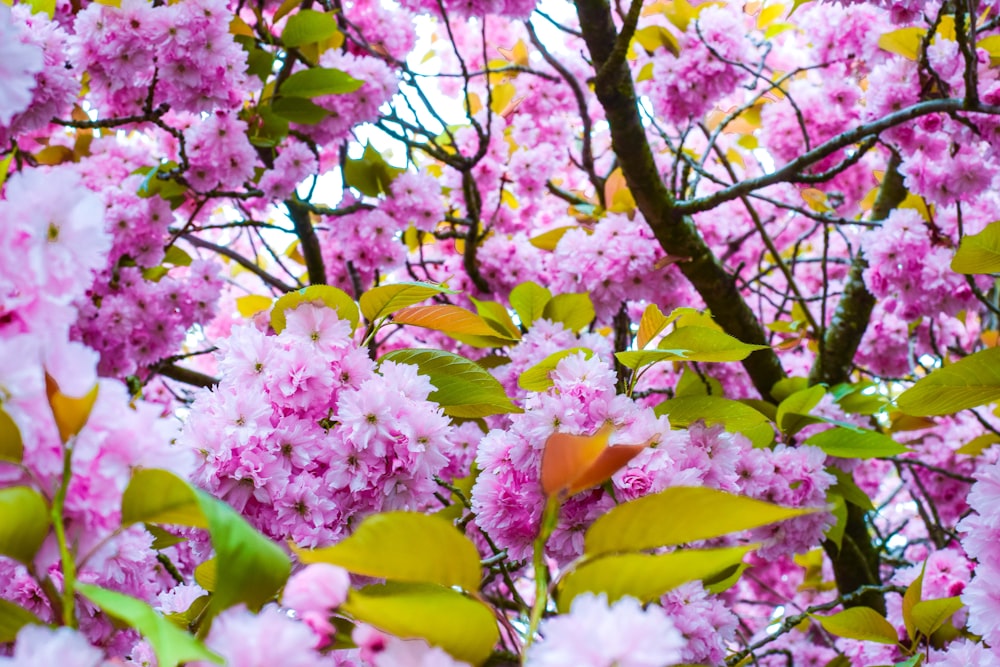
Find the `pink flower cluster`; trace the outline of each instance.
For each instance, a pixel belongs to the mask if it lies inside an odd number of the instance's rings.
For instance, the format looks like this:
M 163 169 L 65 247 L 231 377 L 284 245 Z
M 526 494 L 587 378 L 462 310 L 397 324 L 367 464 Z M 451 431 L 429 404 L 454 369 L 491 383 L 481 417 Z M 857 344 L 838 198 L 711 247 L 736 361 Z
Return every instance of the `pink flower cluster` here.
M 633 221 L 623 214 L 609 214 L 589 232 L 581 228 L 571 229 L 562 236 L 551 259 L 555 277 L 550 280 L 555 292 L 586 292 L 590 294 L 599 322 L 610 322 L 625 301 L 644 301 L 658 304 L 669 310 L 686 303 L 677 299 L 687 295 L 687 282 L 667 260 L 648 225 Z
M 203 192 L 215 189 L 228 190 L 239 190 L 254 176 L 254 168 L 257 163 L 257 155 L 247 136 L 247 126 L 235 113 L 218 110 L 206 118 L 193 123 L 184 133 L 185 143 L 190 168 L 184 175 L 192 187 Z
M 680 53 L 676 57 L 658 52 L 652 60 L 652 78 L 637 85 L 639 92 L 649 96 L 656 114 L 676 125 L 683 126 L 704 116 L 721 98 L 734 92 L 737 86 L 749 79 L 748 71 L 733 63 L 747 63 L 751 69 L 756 58 L 755 48 L 748 36 L 743 17 L 732 8 L 711 6 L 702 9 L 697 19 L 690 22 L 685 33 L 678 38 Z
M 686 641 L 668 613 L 655 605 L 644 609 L 637 599 L 624 597 L 609 605 L 606 596 L 587 593 L 574 598 L 570 613 L 550 618 L 542 623 L 540 629 L 542 640 L 529 648 L 525 660 L 526 667 L 563 667 L 570 665 L 593 667 L 665 667 L 682 663 L 683 651 Z
M 402 266 L 406 257 L 406 250 L 399 235 L 405 228 L 405 220 L 393 216 L 384 208 L 363 209 L 347 216 L 329 217 L 330 231 L 321 237 L 323 243 L 322 248 L 328 283 L 339 287 L 349 293 L 355 293 L 354 279 L 357 278 L 363 290 L 372 287 L 377 272 L 387 272 Z
M 939 313 L 954 314 L 968 306 L 973 298 L 971 290 L 963 277 L 950 270 L 954 250 L 933 241 L 929 227 L 916 209 L 897 209 L 877 228 L 866 232 L 862 239 L 862 247 L 869 264 L 864 274 L 865 284 L 874 296 L 885 299 L 885 309 L 904 320 L 913 320 L 923 316 Z
M 794 507 L 824 508 L 826 491 L 834 479 L 824 469 L 825 455 L 815 447 L 755 449 L 745 437 L 695 423 L 687 431 L 671 431 L 665 417 L 656 418 L 653 411 L 615 392 L 615 373 L 596 354 L 587 360 L 582 352 L 563 358 L 550 375 L 554 386 L 543 393 L 530 393 L 524 401 L 525 413 L 511 416 L 509 428 L 491 430 L 480 443 L 476 462 L 481 471 L 471 496 L 477 524 L 516 560 L 527 558 L 537 533 L 543 501 L 539 479 L 543 445 L 553 432 L 591 435 L 604 423 L 616 426 L 611 443 L 654 443 L 612 477 L 616 500 L 623 502 L 675 486 L 706 486 Z M 614 503 L 602 489 L 576 495 L 564 504 L 560 522 L 548 545 L 549 555 L 564 564 L 582 553 L 583 530 Z M 803 551 L 819 543 L 831 517 L 821 512 L 753 531 L 753 540 L 764 542 L 760 553 L 766 558 Z
M 975 475 L 976 481 L 968 497 L 968 503 L 975 512 L 960 522 L 959 527 L 963 534 L 962 546 L 969 557 L 976 559 L 975 576 L 962 592 L 962 599 L 969 609 L 968 627 L 974 633 L 981 636 L 984 642 L 991 647 L 993 663 L 1000 658 L 1000 604 L 1000 592 L 995 583 L 1000 575 L 1000 551 L 996 548 L 1000 538 L 1000 462 L 982 467 Z
M 119 7 L 94 2 L 78 14 L 75 21 L 74 60 L 79 69 L 90 73 L 92 98 L 103 113 L 111 115 L 126 115 L 141 112 L 150 96 L 149 87 L 156 86 L 152 98 L 153 108 L 164 102 L 177 110 L 196 112 L 237 108 L 243 100 L 250 81 L 246 75 L 246 52 L 234 40 L 228 28 L 232 17 L 225 0 L 187 0 L 183 2 L 156 4 L 143 0 L 123 0 Z
M 5 99 L 0 105 L 0 146 L 6 144 L 10 138 L 47 126 L 52 118 L 65 114 L 71 107 L 76 97 L 79 85 L 75 72 L 67 66 L 67 56 L 69 35 L 56 23 L 47 19 L 43 14 L 32 14 L 28 5 L 17 5 L 11 10 L 0 10 L 0 30 L 10 33 L 0 35 L 3 42 L 0 70 L 0 96 Z M 9 12 L 10 16 L 5 18 L 3 12 Z
M 329 544 L 345 536 L 359 519 L 374 512 L 395 509 L 425 510 L 437 504 L 435 477 L 448 467 L 454 434 L 448 418 L 427 398 L 434 386 L 411 365 L 384 362 L 377 370 L 365 351 L 352 342 L 349 324 L 330 309 L 305 304 L 287 314 L 288 327 L 277 335 L 268 335 L 248 325 L 234 328 L 230 338 L 222 342 L 219 363 L 222 381 L 214 391 L 203 390 L 193 403 L 181 443 L 201 454 L 195 481 L 242 511 L 257 528 L 277 539 L 289 539 L 305 547 Z

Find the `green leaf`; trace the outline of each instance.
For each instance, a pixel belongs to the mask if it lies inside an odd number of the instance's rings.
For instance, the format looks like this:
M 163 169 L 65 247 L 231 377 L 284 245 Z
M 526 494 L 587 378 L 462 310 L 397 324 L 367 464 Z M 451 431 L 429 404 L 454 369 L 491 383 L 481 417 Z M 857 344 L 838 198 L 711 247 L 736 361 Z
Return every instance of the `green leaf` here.
M 721 424 L 728 432 L 745 434 L 756 447 L 766 446 L 774 440 L 774 432 L 767 417 L 755 409 L 737 401 L 715 396 L 683 396 L 662 402 L 653 410 L 657 416 L 667 415 L 673 428 L 685 428 L 702 419 L 707 425 Z
M 324 108 L 303 97 L 282 97 L 273 100 L 271 106 L 275 114 L 291 122 L 307 125 L 315 125 L 329 117 L 330 112 Z
M 176 245 L 171 245 L 166 251 L 164 256 L 163 263 L 166 264 L 171 264 L 175 266 L 190 266 L 193 260 L 189 254 Z
M 828 473 L 833 474 L 837 481 L 836 484 L 830 487 L 829 491 L 840 494 L 847 501 L 867 511 L 875 511 L 876 509 L 870 498 L 858 487 L 850 473 L 841 470 L 835 467 L 831 466 L 826 469 Z
M 683 326 L 664 336 L 658 345 L 658 349 L 671 350 L 686 350 L 686 360 L 701 362 L 722 362 L 741 361 L 755 351 L 769 348 L 765 345 L 755 345 L 742 342 L 724 332 L 705 326 Z
M 434 583 L 447 587 L 458 586 L 468 591 L 478 591 L 481 573 L 479 553 L 473 543 L 450 522 L 438 517 L 414 512 L 395 511 L 372 515 L 365 519 L 348 538 L 333 546 L 314 550 L 295 550 L 302 563 L 328 563 L 337 565 L 357 574 L 394 581 Z
M 288 77 L 279 89 L 280 95 L 286 97 L 313 98 L 333 94 L 344 94 L 353 92 L 364 86 L 364 81 L 355 79 L 345 72 L 336 69 L 326 68 L 312 68 L 295 73 Z
M 0 188 L 2 188 L 8 178 L 10 165 L 17 151 L 12 150 L 7 156 L 0 161 Z
M 56 0 L 28 0 L 27 4 L 28 4 L 33 14 L 42 13 L 46 15 L 49 19 L 53 19 L 56 8 Z
M 483 663 L 491 653 L 499 637 L 496 619 L 489 607 L 454 590 L 433 584 L 396 583 L 372 586 L 350 591 L 348 599 L 341 608 L 355 619 L 402 638 L 423 638 L 431 645 L 440 647 L 455 658 L 475 665 Z
M 224 660 L 206 648 L 198 639 L 174 625 L 141 600 L 119 593 L 88 584 L 77 583 L 76 590 L 108 614 L 126 623 L 140 632 L 153 648 L 159 667 L 175 667 L 183 663 L 199 660 L 204 660 L 223 665 Z
M 993 433 L 987 433 L 976 437 L 955 451 L 956 454 L 962 454 L 972 456 L 977 456 L 990 447 L 995 444 L 1000 443 L 1000 435 Z
M 832 634 L 841 637 L 885 644 L 898 644 L 898 636 L 896 630 L 887 620 L 872 609 L 865 607 L 855 607 L 830 616 L 810 615 L 821 624 L 823 628 Z
M 721 384 L 716 378 L 696 372 L 687 364 L 674 390 L 675 397 L 698 396 L 723 396 L 724 394 Z
M 425 349 L 401 349 L 386 354 L 380 359 L 417 365 L 421 374 L 427 375 L 437 390 L 430 394 L 429 399 L 441 405 L 445 413 L 453 417 L 475 418 L 512 412 L 522 412 L 509 399 L 499 381 L 476 363 L 456 354 L 439 350 Z
M 987 274 L 1000 272 L 1000 222 L 992 222 L 983 231 L 975 235 L 967 235 L 962 238 L 957 252 L 951 263 L 951 269 L 957 273 L 966 274 Z
M 286 47 L 296 47 L 322 41 L 336 34 L 338 30 L 336 20 L 332 13 L 323 13 L 312 10 L 304 9 L 289 18 L 282 33 L 282 41 Z
M 153 524 L 146 524 L 145 527 L 148 533 L 155 538 L 151 546 L 155 550 L 161 550 L 185 542 L 188 538 L 175 535 Z
M 841 458 L 869 459 L 893 456 L 911 451 L 910 449 L 898 443 L 888 436 L 872 430 L 837 426 L 813 435 L 806 440 L 805 444 L 817 446 L 830 456 Z
M 514 287 L 510 294 L 509 300 L 524 327 L 529 328 L 535 321 L 543 316 L 545 307 L 552 298 L 551 291 L 530 280 Z
M 0 406 L 0 461 L 6 461 L 16 463 L 20 463 L 23 456 L 23 440 L 19 428 L 10 415 Z
M 344 166 L 343 175 L 346 185 L 355 189 L 368 196 L 374 197 L 390 193 L 390 185 L 394 178 L 406 170 L 391 166 L 369 142 L 366 146 L 362 157 L 358 159 L 348 158 Z
M 415 282 L 404 282 L 372 288 L 360 296 L 360 304 L 361 312 L 366 319 L 372 322 L 389 315 L 401 309 L 425 300 L 437 294 L 456 294 L 457 292 L 442 286 L 429 283 Z
M 588 326 L 595 319 L 595 313 L 590 296 L 586 293 L 568 293 L 555 296 L 544 305 L 542 317 L 551 321 L 563 323 L 568 330 L 576 332 Z
M 950 617 L 963 607 L 961 599 L 957 597 L 921 601 L 915 604 L 912 609 L 912 618 L 916 627 L 924 636 L 929 637 L 935 633 Z
M 16 639 L 17 634 L 24 626 L 29 624 L 44 625 L 44 622 L 31 612 L 7 600 L 0 599 L 0 644 L 12 642 Z
M 920 602 L 922 595 L 922 589 L 923 579 L 926 568 L 926 560 L 922 566 L 920 574 L 914 580 L 907 588 L 902 599 L 902 616 L 904 621 L 904 625 L 911 640 L 916 640 L 917 632 L 917 627 L 912 614 L 914 606 Z
M 835 520 L 833 524 L 829 526 L 824 536 L 836 545 L 838 551 L 841 549 L 843 537 L 848 517 L 846 504 L 843 496 L 836 492 L 828 491 L 827 496 L 827 501 L 832 507 L 830 511 Z
M 270 318 L 271 326 L 277 334 L 283 331 L 286 325 L 286 312 L 294 309 L 304 303 L 326 306 L 336 311 L 339 318 L 350 322 L 352 333 L 357 327 L 360 319 L 358 307 L 352 298 L 344 291 L 328 285 L 313 285 L 284 295 L 275 302 Z
M 626 351 L 614 353 L 616 358 L 624 367 L 637 371 L 646 366 L 663 361 L 685 361 L 687 350 L 638 350 L 634 351 Z
M 904 413 L 915 416 L 932 416 L 949 414 L 990 403 L 1000 399 L 1000 348 L 989 348 L 968 356 L 954 363 L 935 370 L 900 395 L 896 402 L 898 408 Z
M 548 375 L 553 371 L 561 360 L 573 354 L 583 353 L 588 360 L 593 356 L 593 351 L 584 347 L 576 347 L 559 351 L 549 355 L 540 362 L 521 373 L 518 379 L 518 386 L 527 391 L 542 392 L 553 386 L 553 382 Z
M 210 617 L 236 604 L 243 603 L 252 610 L 257 610 L 276 595 L 290 574 L 290 560 L 280 547 L 258 532 L 227 504 L 192 486 L 172 473 L 161 470 L 137 470 L 123 496 L 122 516 L 124 525 L 136 522 L 165 523 L 208 528 L 220 572 L 226 573 L 217 583 L 212 600 Z
M 729 548 L 681 550 L 664 554 L 623 553 L 605 556 L 586 562 L 564 576 L 557 590 L 558 609 L 564 613 L 569 610 L 572 600 L 583 592 L 606 593 L 609 604 L 625 596 L 633 597 L 644 603 L 655 601 L 668 591 L 691 581 L 707 579 L 739 564 L 753 546 L 741 546 Z
M 515 340 L 519 340 L 522 336 L 520 330 L 514 322 L 506 308 L 502 304 L 492 301 L 483 301 L 470 297 L 471 302 L 475 305 L 477 314 L 495 329 L 503 336 L 509 337 Z
M 781 431 L 789 435 L 793 435 L 806 426 L 812 424 L 820 422 L 819 418 L 809 415 L 810 411 L 818 404 L 825 394 L 824 386 L 816 385 L 811 387 L 794 392 L 779 403 L 775 421 Z
M 816 510 L 788 508 L 703 487 L 672 487 L 663 491 L 616 506 L 595 521 L 585 535 L 585 553 L 591 555 L 643 550 L 709 539 L 810 513 Z M 662 517 L 671 517 L 668 522 Z
M 258 532 L 241 516 L 227 504 L 200 490 L 196 490 L 208 523 L 219 571 L 223 573 L 214 589 L 211 604 L 211 616 L 236 604 L 245 603 L 249 609 L 256 611 L 273 598 L 286 582 L 290 573 L 290 560 L 279 546 Z
M 31 565 L 33 559 L 48 534 L 50 524 L 49 507 L 40 493 L 26 486 L 15 486 L 0 489 L 0 534 L 0 555 L 8 556 L 26 565 Z
M 174 524 L 202 528 L 208 528 L 208 523 L 193 488 L 186 483 L 179 483 L 179 478 L 169 471 L 158 469 L 141 469 L 134 472 L 131 480 L 122 497 L 122 525 L 127 526 L 140 522 L 154 524 Z

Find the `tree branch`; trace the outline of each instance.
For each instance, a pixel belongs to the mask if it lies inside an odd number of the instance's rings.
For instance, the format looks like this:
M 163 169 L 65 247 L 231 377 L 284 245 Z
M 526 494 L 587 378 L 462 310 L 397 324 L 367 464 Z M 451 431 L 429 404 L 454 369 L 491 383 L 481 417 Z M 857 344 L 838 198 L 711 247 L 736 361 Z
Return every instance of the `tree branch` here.
M 626 62 L 620 62 L 612 69 L 602 69 L 612 57 L 618 37 L 613 21 L 609 4 L 604 0 L 577 0 L 576 5 L 580 25 L 595 69 L 603 74 L 596 80 L 595 91 L 605 112 L 610 127 L 613 149 L 620 160 L 624 176 L 639 208 L 661 246 L 668 254 L 686 258 L 678 266 L 728 333 L 745 342 L 767 345 L 765 332 L 737 289 L 735 281 L 714 255 L 699 233 L 692 219 L 677 208 L 658 171 L 640 118 L 633 82 Z M 743 363 L 759 393 L 769 399 L 772 386 L 785 376 L 774 350 L 768 349 L 752 353 Z
M 313 285 L 326 284 L 327 278 L 324 263 L 321 252 L 319 240 L 311 220 L 308 208 L 295 199 L 285 200 L 285 204 L 295 228 L 296 234 L 299 238 L 303 257 L 304 257 L 309 277 L 309 283 Z

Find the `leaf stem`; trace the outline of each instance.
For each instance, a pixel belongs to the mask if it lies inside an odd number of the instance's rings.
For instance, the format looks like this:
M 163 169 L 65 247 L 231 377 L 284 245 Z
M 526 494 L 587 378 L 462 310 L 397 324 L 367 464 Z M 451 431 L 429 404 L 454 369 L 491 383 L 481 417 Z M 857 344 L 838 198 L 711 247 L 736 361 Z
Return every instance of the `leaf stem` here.
M 536 588 L 534 601 L 532 607 L 526 643 L 526 648 L 530 647 L 534 640 L 540 623 L 548 602 L 548 592 L 549 574 L 548 567 L 545 561 L 545 547 L 557 524 L 560 510 L 560 497 L 551 495 L 547 500 L 542 516 L 539 534 L 534 543 L 533 564 Z

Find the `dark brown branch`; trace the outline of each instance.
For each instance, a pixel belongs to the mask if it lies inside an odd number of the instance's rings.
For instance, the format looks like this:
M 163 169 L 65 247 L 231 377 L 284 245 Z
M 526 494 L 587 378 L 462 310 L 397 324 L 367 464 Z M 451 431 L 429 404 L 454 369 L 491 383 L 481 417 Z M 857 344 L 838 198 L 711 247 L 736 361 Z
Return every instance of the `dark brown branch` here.
M 767 345 L 765 331 L 738 291 L 734 278 L 725 269 L 702 238 L 691 218 L 677 209 L 673 197 L 664 184 L 653 157 L 640 116 L 633 82 L 626 62 L 620 62 L 612 69 L 602 69 L 611 57 L 618 39 L 609 4 L 603 0 L 577 0 L 576 5 L 579 21 L 594 67 L 602 75 L 596 80 L 595 91 L 609 123 L 614 151 L 621 161 L 622 170 L 637 205 L 661 246 L 668 254 L 685 258 L 678 266 L 728 333 L 745 342 Z M 769 349 L 753 353 L 743 363 L 759 393 L 768 399 L 772 386 L 785 376 L 776 354 Z
M 196 387 L 212 388 L 219 384 L 219 379 L 197 371 L 172 364 L 164 364 L 153 367 L 154 372 L 164 377 Z
M 196 247 L 207 249 L 226 257 L 236 262 L 241 266 L 256 275 L 267 284 L 283 292 L 295 291 L 295 287 L 282 281 L 268 273 L 256 264 L 234 251 L 226 247 L 206 241 L 190 234 L 182 234 L 181 238 Z
M 313 285 L 326 284 L 327 278 L 318 237 L 312 223 L 309 211 L 302 203 L 295 199 L 285 200 L 285 204 L 295 228 L 296 234 L 299 238 L 302 254 L 305 260 L 309 278 L 309 283 Z

